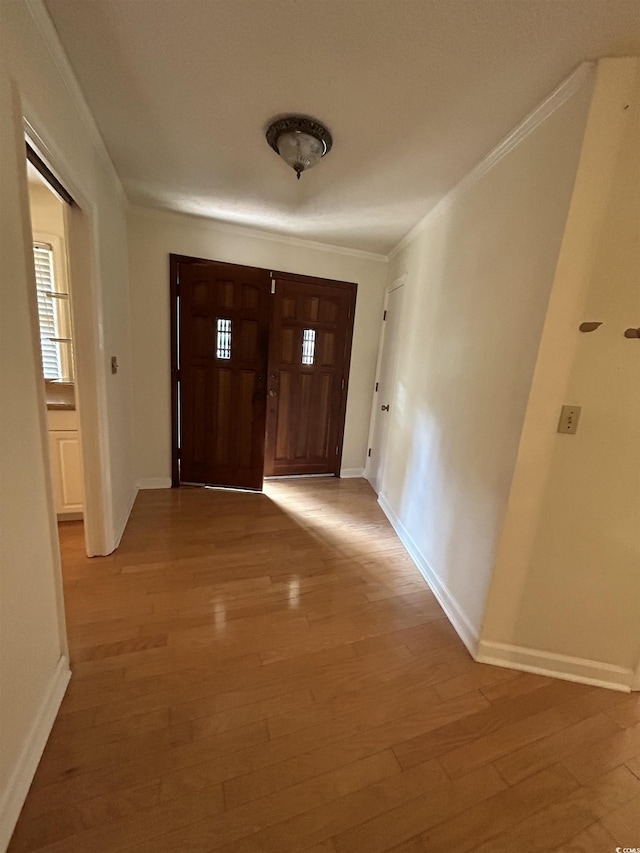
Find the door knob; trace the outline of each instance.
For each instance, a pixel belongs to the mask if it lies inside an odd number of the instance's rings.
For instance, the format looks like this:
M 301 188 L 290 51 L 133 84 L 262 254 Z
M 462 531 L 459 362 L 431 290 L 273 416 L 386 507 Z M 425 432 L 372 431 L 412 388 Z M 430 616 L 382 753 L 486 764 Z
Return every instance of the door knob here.
M 390 407 L 390 405 L 388 404 L 386 405 L 382 405 L 381 408 L 382 411 L 389 411 Z

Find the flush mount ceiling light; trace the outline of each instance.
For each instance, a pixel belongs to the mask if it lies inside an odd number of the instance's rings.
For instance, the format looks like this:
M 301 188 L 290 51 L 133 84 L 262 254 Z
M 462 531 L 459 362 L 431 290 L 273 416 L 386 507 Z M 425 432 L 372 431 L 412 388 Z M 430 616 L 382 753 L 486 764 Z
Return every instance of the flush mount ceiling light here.
M 313 167 L 332 147 L 332 138 L 327 128 L 317 121 L 298 115 L 291 115 L 275 121 L 267 128 L 266 137 L 268 144 L 281 156 L 283 160 L 295 170 L 299 179 L 302 172 Z

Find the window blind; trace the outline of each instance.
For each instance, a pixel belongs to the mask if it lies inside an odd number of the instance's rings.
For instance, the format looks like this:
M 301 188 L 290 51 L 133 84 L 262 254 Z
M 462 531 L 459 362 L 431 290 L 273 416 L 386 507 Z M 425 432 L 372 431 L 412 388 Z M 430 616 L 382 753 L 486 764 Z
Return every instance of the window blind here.
M 56 309 L 54 301 L 55 285 L 52 247 L 47 244 L 33 243 L 36 282 L 43 369 L 45 379 L 58 380 L 62 377 L 59 349 L 54 339 L 58 337 L 57 318 Z

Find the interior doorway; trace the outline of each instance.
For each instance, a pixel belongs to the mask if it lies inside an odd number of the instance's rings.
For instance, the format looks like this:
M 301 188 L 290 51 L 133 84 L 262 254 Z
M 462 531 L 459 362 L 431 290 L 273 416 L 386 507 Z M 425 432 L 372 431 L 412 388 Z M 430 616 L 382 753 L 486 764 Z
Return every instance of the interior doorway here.
M 377 494 L 383 491 L 384 468 L 390 422 L 394 400 L 397 352 L 404 294 L 404 278 L 396 282 L 387 290 L 385 297 L 383 319 L 380 337 L 380 344 L 367 460 L 366 476 Z
M 261 490 L 264 476 L 339 475 L 341 458 L 357 285 L 171 254 L 172 485 L 206 485 Z
M 67 207 L 75 203 L 67 191 L 41 162 L 32 149 L 27 148 L 27 174 L 41 359 L 45 390 L 46 416 L 50 469 L 57 522 L 83 519 L 85 504 L 81 445 L 76 396 L 76 376 L 68 258 Z
M 63 339 L 50 342 L 56 349 L 56 357 L 60 361 L 61 379 L 49 384 L 43 396 L 43 435 L 50 458 L 57 454 L 61 465 L 60 478 L 52 471 L 51 517 L 53 525 L 58 514 L 65 513 L 67 518 L 82 515 L 87 556 L 109 555 L 117 546 L 118 541 L 114 531 L 110 484 L 107 459 L 107 406 L 101 335 L 102 313 L 97 291 L 96 256 L 94 241 L 95 208 L 88 194 L 65 163 L 59 159 L 42 128 L 36 129 L 33 116 L 24 118 L 25 134 L 25 197 L 36 235 L 40 234 L 30 199 L 30 185 L 36 185 L 57 204 L 61 223 L 54 234 L 45 228 L 44 234 L 58 239 L 42 241 L 46 250 L 51 245 L 53 274 L 51 288 L 56 293 L 49 298 L 42 293 L 40 301 L 56 305 L 65 316 L 54 319 L 51 337 Z M 34 337 L 40 325 L 36 298 L 34 293 L 33 306 Z M 46 400 L 66 404 L 56 410 L 53 406 L 45 409 Z M 66 291 L 58 289 L 61 275 L 66 277 Z M 63 421 L 48 423 L 52 411 Z M 66 382 L 71 364 L 73 368 L 73 382 Z M 39 367 L 40 379 L 45 377 Z M 53 356 L 49 347 L 48 360 Z

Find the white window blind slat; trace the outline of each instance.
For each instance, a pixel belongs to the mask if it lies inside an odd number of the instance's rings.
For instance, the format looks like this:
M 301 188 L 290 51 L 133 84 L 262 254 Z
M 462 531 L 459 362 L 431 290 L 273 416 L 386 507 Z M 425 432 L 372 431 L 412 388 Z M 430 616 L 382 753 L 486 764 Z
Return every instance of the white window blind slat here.
M 43 369 L 45 379 L 58 380 L 62 379 L 62 373 L 59 346 L 51 339 L 59 337 L 59 333 L 55 305 L 51 294 L 55 292 L 55 282 L 53 256 L 52 248 L 47 244 L 34 244 L 34 259 L 36 278 L 37 300 L 39 319 Z

